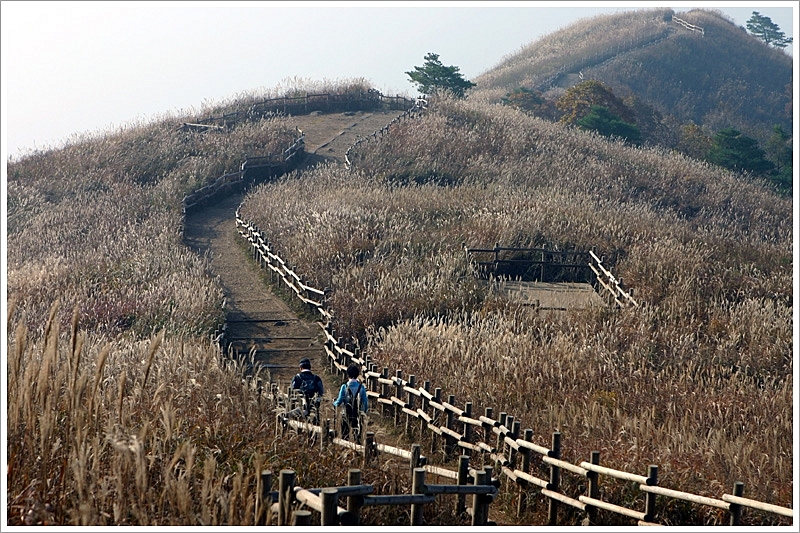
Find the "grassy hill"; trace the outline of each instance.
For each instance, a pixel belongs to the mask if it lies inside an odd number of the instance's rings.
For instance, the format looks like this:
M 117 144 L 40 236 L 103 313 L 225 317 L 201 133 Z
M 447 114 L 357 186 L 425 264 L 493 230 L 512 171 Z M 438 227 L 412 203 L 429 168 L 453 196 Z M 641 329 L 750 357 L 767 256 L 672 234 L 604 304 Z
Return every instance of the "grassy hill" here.
M 540 54 L 551 66 L 534 76 L 506 65 L 506 81 L 486 86 L 465 101 L 435 100 L 422 120 L 400 122 L 387 135 L 358 146 L 354 171 L 332 164 L 268 183 L 251 192 L 242 208 L 309 284 L 328 288 L 339 336 L 356 338 L 377 365 L 399 368 L 464 401 L 512 413 L 542 441 L 556 428 L 563 433 L 564 459 L 577 464 L 599 448 L 603 464 L 634 473 L 658 463 L 662 485 L 716 498 L 743 480 L 747 497 L 786 506 L 793 500 L 792 203 L 757 182 L 660 148 L 638 148 L 532 116 L 510 107 L 489 105 L 519 83 L 538 83 L 557 72 L 564 59 L 553 46 Z M 204 260 L 189 252 L 180 242 L 181 200 L 187 192 L 237 168 L 244 154 L 285 148 L 292 141 L 292 120 L 280 116 L 202 134 L 175 127 L 201 117 L 171 117 L 28 156 L 8 164 L 8 293 L 13 305 L 8 317 L 8 509 L 12 524 L 251 524 L 259 519 L 254 505 L 261 468 L 295 468 L 310 487 L 338 484 L 345 470 L 343 452 L 307 453 L 300 441 L 276 437 L 272 408 L 225 366 L 207 338 L 221 317 L 222 290 Z M 462 247 L 495 244 L 598 251 L 635 292 L 641 308 L 590 310 L 544 316 L 496 298 L 473 277 Z M 716 524 L 726 517 L 711 507 L 664 505 L 657 518 L 665 524 Z M 631 21 L 654 25 L 668 40 L 676 38 L 662 11 L 631 14 Z M 378 466 L 368 473 L 375 485 L 396 490 L 403 484 Z M 631 504 L 631 489 L 608 484 L 604 499 Z M 254 100 L 248 95 L 218 108 L 219 113 L 248 108 Z M 772 515 L 747 512 L 746 523 L 786 523 Z M 536 505 L 519 523 L 542 523 L 545 505 Z M 404 517 L 372 515 L 368 524 L 397 523 Z M 579 523 L 582 516 L 564 511 L 560 523 Z M 602 39 L 586 39 L 586 46 L 605 50 Z M 548 39 L 575 54 L 567 39 Z
M 379 367 L 400 368 L 482 408 L 489 405 L 514 414 L 539 435 L 557 427 L 569 443 L 568 460 L 580 462 L 597 448 L 614 467 L 633 472 L 654 461 L 662 465 L 665 485 L 710 496 L 708 478 L 726 488 L 747 477 L 748 494 L 789 502 L 792 484 L 787 462 L 791 456 L 792 310 L 791 201 L 729 172 L 659 149 L 637 148 L 533 117 L 505 106 L 439 99 L 421 121 L 404 123 L 376 142 L 362 144 L 354 157 L 356 172 L 332 166 L 261 187 L 246 199 L 242 210 L 316 286 L 331 287 L 329 298 L 339 336 L 357 338 Z M 597 249 L 636 292 L 642 308 L 543 316 L 493 297 L 472 278 L 462 247 L 490 247 L 494 244 L 525 247 L 546 246 L 563 250 Z M 711 511 L 673 508 L 659 518 L 667 523 L 714 523 L 722 518 Z M 774 453 L 764 458 L 751 442 L 767 438 Z M 760 475 L 748 465 L 759 464 Z
M 555 32 L 526 46 L 474 80 L 477 84 L 474 96 L 496 101 L 519 87 L 539 90 L 554 100 L 568 87 L 579 82 L 581 78 L 599 80 L 610 86 L 615 94 L 623 98 L 634 95 L 660 113 L 666 122 L 676 125 L 694 123 L 715 132 L 726 127 L 733 127 L 764 143 L 770 135 L 774 124 L 780 124 L 786 132 L 791 130 L 791 96 L 792 60 L 783 50 L 770 48 L 717 11 L 697 10 L 676 13 L 669 9 L 651 9 L 587 19 Z M 673 15 L 705 30 L 703 34 L 687 30 L 672 21 Z

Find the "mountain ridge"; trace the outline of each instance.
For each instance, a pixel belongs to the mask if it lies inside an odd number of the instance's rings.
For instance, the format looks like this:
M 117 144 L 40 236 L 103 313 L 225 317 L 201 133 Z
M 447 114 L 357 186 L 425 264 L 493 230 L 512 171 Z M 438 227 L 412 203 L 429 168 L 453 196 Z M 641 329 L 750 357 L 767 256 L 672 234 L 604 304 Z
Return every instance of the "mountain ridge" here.
M 792 127 L 791 106 L 792 58 L 780 50 L 771 48 L 736 25 L 721 12 L 696 9 L 681 14 L 669 9 L 651 9 L 596 17 L 577 22 L 524 47 L 475 79 L 477 97 L 497 101 L 519 87 L 540 91 L 546 99 L 555 100 L 568 88 L 583 80 L 591 79 L 603 82 L 622 98 L 634 96 L 655 108 L 674 129 L 692 123 L 713 131 L 733 127 L 765 144 L 776 123 L 789 132 Z M 677 23 L 675 18 L 695 25 L 704 31 L 693 31 Z

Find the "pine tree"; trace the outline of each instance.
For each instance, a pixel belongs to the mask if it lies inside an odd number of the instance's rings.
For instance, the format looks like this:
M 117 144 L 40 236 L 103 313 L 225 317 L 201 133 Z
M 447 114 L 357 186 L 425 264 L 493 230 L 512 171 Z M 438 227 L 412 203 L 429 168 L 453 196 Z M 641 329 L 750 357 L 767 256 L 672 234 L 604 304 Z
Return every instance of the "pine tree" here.
M 417 84 L 419 92 L 427 95 L 431 95 L 443 92 L 449 92 L 459 98 L 463 98 L 467 89 L 476 86 L 471 81 L 464 79 L 458 66 L 444 66 L 439 59 L 439 55 L 434 53 L 429 53 L 424 57 L 425 61 L 423 67 L 415 66 L 413 71 L 404 72 L 409 76 L 411 82 Z
M 765 158 L 765 151 L 758 147 L 758 142 L 754 139 L 744 135 L 734 128 L 726 128 L 721 130 L 714 136 L 712 145 L 707 155 L 707 161 L 732 170 L 750 172 L 760 175 L 764 175 L 774 169 L 774 164 Z
M 780 30 L 779 26 L 773 22 L 769 17 L 763 16 L 755 10 L 747 23 L 747 29 L 755 36 L 764 41 L 767 45 L 771 45 L 775 47 L 784 48 L 793 42 L 793 38 L 787 38 L 784 32 Z

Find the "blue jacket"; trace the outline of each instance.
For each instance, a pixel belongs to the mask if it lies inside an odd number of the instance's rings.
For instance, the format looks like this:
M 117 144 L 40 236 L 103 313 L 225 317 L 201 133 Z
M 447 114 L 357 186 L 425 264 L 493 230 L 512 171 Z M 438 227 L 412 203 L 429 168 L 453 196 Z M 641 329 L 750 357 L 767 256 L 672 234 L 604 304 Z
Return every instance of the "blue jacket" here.
M 368 407 L 368 398 L 366 388 L 356 379 L 351 379 L 346 383 L 341 385 L 338 397 L 332 404 L 337 407 L 344 403 L 346 399 L 346 388 L 349 387 L 354 395 L 359 393 L 360 403 L 360 410 L 367 413 Z M 360 385 L 360 394 L 358 391 Z

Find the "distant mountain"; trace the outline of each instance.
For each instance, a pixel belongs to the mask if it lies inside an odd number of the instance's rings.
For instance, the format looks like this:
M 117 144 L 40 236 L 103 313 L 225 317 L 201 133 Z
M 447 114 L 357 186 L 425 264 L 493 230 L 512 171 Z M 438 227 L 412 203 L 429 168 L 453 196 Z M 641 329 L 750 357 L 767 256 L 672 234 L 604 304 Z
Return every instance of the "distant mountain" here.
M 634 96 L 660 113 L 666 122 L 675 126 L 694 123 L 714 132 L 731 126 L 756 139 L 763 145 L 769 137 L 776 123 L 791 132 L 792 58 L 783 51 L 769 47 L 718 11 L 698 10 L 680 13 L 665 8 L 639 11 L 585 19 L 526 46 L 474 80 L 477 84 L 474 94 L 496 101 L 520 87 L 541 92 L 546 98 L 554 100 L 568 88 L 584 80 L 598 80 L 611 87 L 615 95 L 624 98 Z

